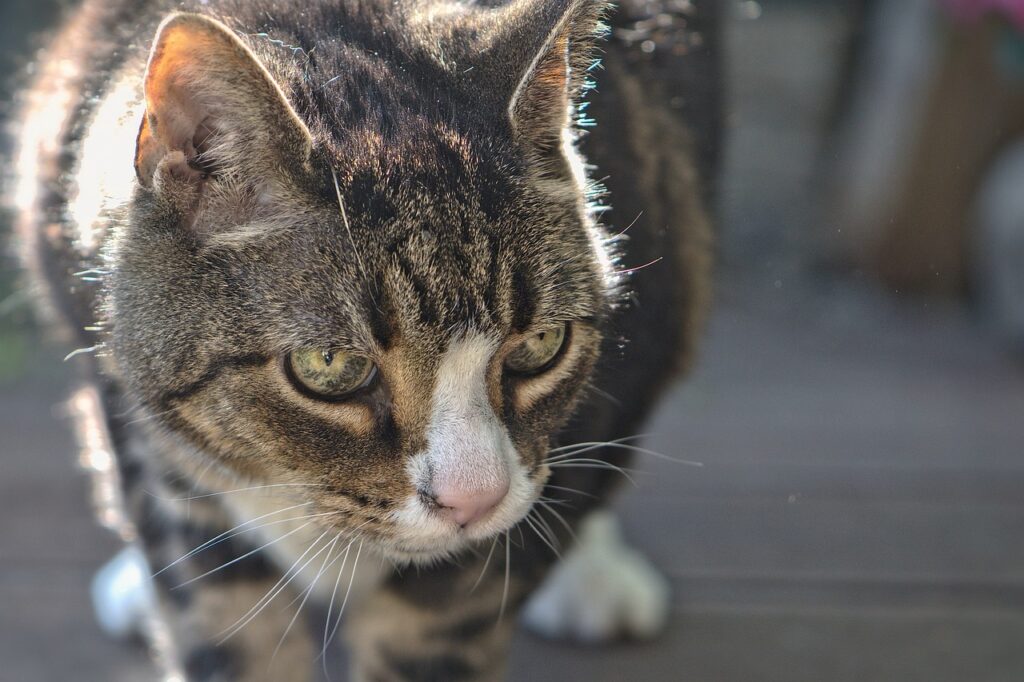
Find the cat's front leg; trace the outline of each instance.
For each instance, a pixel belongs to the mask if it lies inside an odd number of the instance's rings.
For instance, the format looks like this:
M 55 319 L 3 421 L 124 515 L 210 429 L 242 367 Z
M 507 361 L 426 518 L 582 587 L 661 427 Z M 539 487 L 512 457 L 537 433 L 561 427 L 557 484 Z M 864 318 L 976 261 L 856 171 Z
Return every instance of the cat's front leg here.
M 352 655 L 352 682 L 497 682 L 504 679 L 507 655 L 519 608 L 529 590 L 530 580 L 522 573 L 511 570 L 506 581 L 504 539 L 495 543 L 490 561 L 486 561 L 487 547 L 479 557 L 468 557 L 458 565 L 448 564 L 428 568 L 409 567 L 378 588 L 353 614 L 346 626 L 345 637 Z
M 281 606 L 295 598 L 289 589 L 278 598 L 287 597 L 281 604 L 273 603 L 239 630 L 231 634 L 248 616 L 250 609 L 276 588 L 279 578 L 271 575 L 264 577 L 234 580 L 198 588 L 190 592 L 187 600 L 167 595 L 161 601 L 161 612 L 173 642 L 178 671 L 189 682 L 267 682 L 281 680 L 305 682 L 311 679 L 313 662 L 320 648 L 318 641 L 315 649 L 313 639 L 304 619 L 300 617 L 293 620 L 296 604 L 282 610 Z
M 527 604 L 523 614 L 524 623 L 533 631 L 545 637 L 599 643 L 619 639 L 648 639 L 660 634 L 667 624 L 671 606 L 671 594 L 668 582 L 643 555 L 625 543 L 614 512 L 599 509 L 587 516 L 578 527 L 576 544 L 565 554 Z
M 304 597 L 294 574 L 284 573 L 256 545 L 251 533 L 239 532 L 215 504 L 193 499 L 189 515 L 179 514 L 180 503 L 157 501 L 145 506 L 145 522 L 140 527 L 148 570 L 152 572 L 153 616 L 148 635 L 156 652 L 172 678 L 193 682 L 258 682 L 284 680 L 305 682 L 311 679 L 313 664 L 320 649 L 320 639 L 313 636 L 302 613 L 298 613 Z M 315 568 L 326 558 L 325 550 L 311 559 L 316 547 L 306 557 Z

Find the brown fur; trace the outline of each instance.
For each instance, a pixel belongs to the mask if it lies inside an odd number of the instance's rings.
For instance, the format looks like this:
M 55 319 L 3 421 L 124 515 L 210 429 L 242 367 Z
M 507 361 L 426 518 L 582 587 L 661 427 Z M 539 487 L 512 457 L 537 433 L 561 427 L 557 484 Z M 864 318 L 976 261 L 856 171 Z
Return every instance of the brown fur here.
M 588 0 L 526 0 L 499 7 L 356 1 L 331 6 L 271 0 L 185 4 L 194 14 L 167 15 L 172 4 L 157 0 L 142 5 L 88 2 L 68 25 L 28 100 L 21 158 L 36 192 L 18 208 L 27 261 L 69 330 L 103 355 L 88 373 L 101 389 L 120 470 L 125 506 L 155 569 L 263 510 L 302 504 L 301 514 L 321 514 L 294 540 L 312 549 L 321 533 L 338 533 L 400 563 L 409 555 L 390 515 L 413 490 L 403 468 L 425 446 L 438 367 L 447 346 L 470 330 L 501 340 L 488 366 L 487 395 L 539 492 L 545 481 L 603 495 L 611 482 L 607 471 L 550 470 L 544 460 L 554 443 L 630 436 L 670 378 L 689 363 L 707 299 L 709 237 L 688 134 L 655 83 L 632 76 L 635 49 L 611 42 L 596 109 L 610 134 L 581 137 L 575 123 L 604 6 Z M 347 628 L 360 676 L 379 679 L 498 679 L 514 613 L 553 561 L 546 547 L 513 529 L 521 541 L 514 560 L 485 561 L 490 543 L 440 553 L 415 574 L 390 569 Z M 230 580 L 169 590 L 211 568 L 200 553 L 158 577 L 181 662 L 193 651 L 209 652 L 218 622 L 242 615 L 299 553 L 282 544 L 228 570 Z M 120 202 L 108 198 L 94 225 L 79 224 L 65 210 L 93 179 L 79 175 L 90 135 L 109 122 L 92 115 L 119 84 L 136 84 L 140 121 L 133 160 L 138 183 Z M 344 350 L 372 356 L 383 379 L 344 404 L 315 401 L 295 390 L 283 373 L 283 356 L 302 347 Z M 559 323 L 571 324 L 570 346 L 550 370 L 533 378 L 508 375 L 502 361 L 527 335 Z M 608 172 L 619 230 L 643 210 L 627 240 L 612 238 L 598 222 L 600 188 L 581 176 L 574 144 Z M 212 676 L 259 680 L 268 636 L 251 627 L 242 637 L 240 660 L 216 660 Z M 281 485 L 258 501 L 225 493 L 249 485 Z M 82 285 L 72 273 L 91 267 L 103 274 L 102 288 Z M 566 519 L 572 524 L 595 504 L 574 497 Z M 229 544 L 236 557 L 258 546 L 250 535 Z M 310 645 L 301 635 L 286 660 L 306 658 Z M 623 271 L 658 258 L 664 261 L 634 276 Z M 99 65 L 67 74 L 62 63 Z M 611 450 L 596 455 L 620 463 Z

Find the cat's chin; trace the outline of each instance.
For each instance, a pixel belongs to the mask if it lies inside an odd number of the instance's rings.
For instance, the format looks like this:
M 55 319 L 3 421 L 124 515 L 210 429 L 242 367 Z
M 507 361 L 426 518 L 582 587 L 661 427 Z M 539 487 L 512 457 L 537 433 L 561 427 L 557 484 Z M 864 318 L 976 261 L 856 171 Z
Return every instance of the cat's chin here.
M 443 562 L 458 553 L 458 548 L 454 548 L 440 551 L 436 549 L 419 549 L 403 546 L 386 546 L 382 552 L 386 558 L 397 565 L 407 565 L 430 566 Z
M 468 549 L 483 547 L 485 551 L 498 538 L 502 536 L 519 522 L 526 513 L 516 517 L 502 520 L 494 519 L 481 524 L 475 528 L 454 528 L 445 532 L 421 538 L 405 538 L 398 540 L 392 540 L 382 544 L 380 551 L 392 561 L 399 564 L 433 565 L 451 558 Z
M 463 533 L 453 538 L 448 543 L 436 542 L 421 546 L 405 543 L 389 543 L 379 549 L 390 560 L 397 564 L 412 564 L 424 566 L 434 565 L 445 561 L 470 548 L 483 546 L 486 552 L 487 546 L 505 533 L 501 532 L 477 538 L 471 538 Z

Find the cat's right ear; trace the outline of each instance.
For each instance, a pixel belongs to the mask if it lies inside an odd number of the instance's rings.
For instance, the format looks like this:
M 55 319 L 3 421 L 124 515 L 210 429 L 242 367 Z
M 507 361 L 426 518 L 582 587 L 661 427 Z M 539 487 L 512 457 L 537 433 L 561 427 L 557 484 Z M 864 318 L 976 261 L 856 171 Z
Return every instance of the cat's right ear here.
M 472 50 L 473 70 L 465 72 L 480 92 L 495 97 L 514 134 L 546 175 L 562 175 L 567 169 L 563 153 L 563 134 L 573 123 L 578 111 L 575 106 L 582 97 L 588 82 L 588 71 L 593 67 L 597 44 L 605 33 L 603 18 L 608 6 L 606 0 L 512 0 L 496 7 L 483 7 L 470 14 L 462 34 Z
M 191 182 L 200 182 L 210 173 L 226 172 L 254 178 L 308 159 L 312 148 L 311 134 L 292 109 L 283 92 L 253 53 L 222 23 L 201 15 L 176 13 L 164 20 L 158 29 L 146 71 L 144 87 L 146 110 L 138 135 L 135 158 L 135 170 L 141 185 L 153 188 L 164 175 Z

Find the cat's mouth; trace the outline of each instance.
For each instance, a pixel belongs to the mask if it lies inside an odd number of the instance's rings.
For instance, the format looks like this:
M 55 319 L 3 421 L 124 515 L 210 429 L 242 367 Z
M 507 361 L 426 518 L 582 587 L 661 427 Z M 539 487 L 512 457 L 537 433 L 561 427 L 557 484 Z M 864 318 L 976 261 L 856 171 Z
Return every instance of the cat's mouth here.
M 467 525 L 459 525 L 443 514 L 439 514 L 428 508 L 418 499 L 410 499 L 391 515 L 396 531 L 393 537 L 384 541 L 381 548 L 393 560 L 408 563 L 431 563 L 453 555 L 472 546 L 491 542 L 514 527 L 526 517 L 539 495 L 543 485 L 542 481 L 533 481 L 523 478 L 512 485 L 504 500 L 487 516 Z
M 451 557 L 472 546 L 489 543 L 502 536 L 520 520 L 490 532 L 469 532 L 464 529 L 457 529 L 446 537 L 425 538 L 421 541 L 409 540 L 387 540 L 380 548 L 393 562 L 406 563 L 429 564 Z

